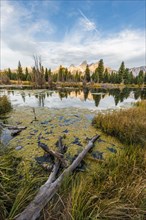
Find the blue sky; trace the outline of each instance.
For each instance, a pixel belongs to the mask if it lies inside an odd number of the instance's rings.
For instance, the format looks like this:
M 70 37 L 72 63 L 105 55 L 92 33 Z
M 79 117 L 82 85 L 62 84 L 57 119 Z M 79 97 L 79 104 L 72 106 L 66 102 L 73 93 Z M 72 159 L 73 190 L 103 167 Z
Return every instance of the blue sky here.
M 17 67 L 18 60 L 20 60 L 23 66 L 33 66 L 32 54 L 37 54 L 42 56 L 44 66 L 55 68 L 59 65 L 69 66 L 71 64 L 79 65 L 83 60 L 87 60 L 88 63 L 95 62 L 102 58 L 107 66 L 109 66 L 114 69 L 118 68 L 123 59 L 128 67 L 146 65 L 145 60 L 145 31 L 146 26 L 145 21 L 146 13 L 145 9 L 146 3 L 144 0 L 135 1 L 137 0 L 125 0 L 121 1 L 117 0 L 111 1 L 113 0 L 102 1 L 102 0 L 66 1 L 30 0 L 13 0 L 9 1 L 5 0 L 1 0 L 1 46 L 1 68 L 5 68 L 9 67 L 13 68 Z

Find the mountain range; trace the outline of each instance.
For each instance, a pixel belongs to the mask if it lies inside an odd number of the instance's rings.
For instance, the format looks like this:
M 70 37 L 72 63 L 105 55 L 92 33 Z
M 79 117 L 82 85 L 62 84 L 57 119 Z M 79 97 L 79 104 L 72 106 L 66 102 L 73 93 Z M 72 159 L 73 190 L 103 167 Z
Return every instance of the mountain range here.
M 144 72 L 146 72 L 146 66 L 142 66 L 138 67 L 131 68 L 128 70 L 132 71 L 133 75 L 136 76 L 138 75 L 141 70 Z
M 99 62 L 95 62 L 95 63 L 88 64 L 86 60 L 84 61 L 80 64 L 81 65 L 76 66 L 73 64 L 72 64 L 68 67 L 68 71 L 69 71 L 73 74 L 75 74 L 77 71 L 82 73 L 83 75 L 84 73 L 87 65 L 87 63 L 90 70 L 91 73 L 95 72 L 95 71 L 99 64 Z M 133 75 L 136 76 L 138 75 L 140 70 L 143 70 L 141 71 L 146 72 L 146 66 L 139 66 L 141 67 L 137 67 L 129 68 L 129 71 L 132 71 Z M 109 73 L 113 72 L 111 71 L 117 72 L 117 70 L 113 70 L 113 69 L 107 66 L 105 66 L 105 70 L 107 68 Z M 59 71 L 60 66 L 58 67 L 51 72 L 56 73 Z
M 84 61 L 79 65 L 75 66 L 76 65 L 72 64 L 67 68 L 69 72 L 70 71 L 73 74 L 75 74 L 77 71 L 81 73 L 81 74 L 85 74 L 84 73 L 87 65 L 87 63 L 90 70 L 91 74 L 95 71 L 99 64 L 99 62 L 95 62 L 95 63 L 88 64 L 86 60 Z M 133 75 L 136 76 L 138 75 L 140 70 L 143 70 L 141 71 L 146 72 L 146 66 L 139 66 L 141 67 L 137 67 L 129 68 L 130 71 L 132 71 Z M 105 69 L 107 68 L 109 73 L 113 72 L 111 71 L 117 72 L 117 70 L 113 70 L 113 69 L 105 65 Z M 58 73 L 60 67 L 59 65 L 56 69 L 52 70 L 53 73 Z M 32 70 L 32 68 L 30 67 L 28 67 L 28 71 L 31 72 Z M 10 70 L 13 72 L 17 72 L 17 69 L 12 69 L 14 70 Z M 23 71 L 24 73 L 26 68 L 26 67 L 22 67 Z M 62 66 L 62 67 L 66 68 L 63 66 Z
M 94 63 L 88 64 L 87 61 L 85 61 L 87 60 L 83 61 L 80 65 L 76 66 L 73 64 L 72 64 L 68 67 L 68 71 L 69 71 L 73 74 L 75 74 L 77 71 L 83 74 L 85 72 L 87 63 L 91 73 L 95 72 L 95 69 L 98 67 L 99 63 L 100 62 L 96 62 Z M 58 72 L 60 67 L 57 67 L 56 69 L 51 72 L 56 73 Z M 107 68 L 109 72 L 112 72 L 112 69 L 109 67 L 105 66 L 105 70 Z

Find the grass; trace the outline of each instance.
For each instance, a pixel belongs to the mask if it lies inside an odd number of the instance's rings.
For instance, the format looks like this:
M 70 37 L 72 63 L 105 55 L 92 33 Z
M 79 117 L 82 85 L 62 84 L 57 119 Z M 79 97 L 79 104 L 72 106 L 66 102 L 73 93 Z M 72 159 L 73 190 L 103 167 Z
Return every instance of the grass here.
M 44 209 L 39 220 L 79 220 L 112 219 L 110 220 L 119 219 L 144 220 L 146 214 L 145 210 L 146 204 L 146 193 L 145 189 L 146 181 L 146 160 L 145 141 L 144 137 L 145 131 L 145 111 L 146 103 L 145 101 L 137 103 L 135 107 L 130 109 L 105 115 L 99 115 L 104 118 L 100 122 L 100 128 L 102 129 L 103 125 L 110 124 L 110 131 L 108 126 L 105 132 L 109 134 L 112 128 L 115 133 L 110 133 L 114 136 L 120 132 L 120 135 L 116 136 L 124 143 L 128 143 L 112 157 L 105 158 L 100 164 L 98 161 L 94 161 L 95 165 L 94 167 L 88 168 L 86 172 L 75 172 L 72 176 L 65 178 L 65 179 L 59 191 Z M 12 219 L 23 210 L 32 199 L 41 185 L 43 184 L 49 174 L 45 172 L 35 164 L 28 168 L 21 158 L 16 158 L 14 152 L 10 150 L 0 150 L 0 219 Z M 96 127 L 96 121 L 99 116 L 94 119 L 94 124 Z M 116 115 L 116 120 L 114 119 L 113 115 Z M 119 124 L 115 125 L 118 119 Z M 130 139 L 126 133 L 130 134 Z M 108 116 L 108 120 L 104 119 Z M 125 130 L 123 126 L 127 126 Z
M 119 155 L 117 154 L 114 158 L 110 158 L 106 160 L 94 169 L 84 173 L 75 173 L 70 177 L 65 179 L 59 191 L 53 199 L 43 211 L 40 219 L 80 220 L 99 219 L 136 219 L 144 220 L 146 200 L 144 200 L 145 196 L 145 188 L 146 164 L 144 147 L 143 149 L 130 146 L 129 148 L 125 148 Z M 46 180 L 47 176 L 42 169 L 36 168 L 28 171 L 26 167 L 26 169 L 23 176 L 20 175 L 19 164 L 21 160 L 20 158 L 15 158 L 12 151 L 11 154 L 1 154 L 0 167 L 1 172 L 0 175 L 0 219 L 12 219 L 23 210 L 32 199 L 43 182 Z
M 14 219 L 16 215 L 20 213 L 28 204 L 33 198 L 39 188 L 44 182 L 46 179 L 46 173 L 45 173 L 38 167 L 33 168 L 35 169 L 29 170 L 28 170 L 26 165 L 24 163 L 23 166 L 23 175 L 22 172 L 22 164 L 21 167 L 21 171 L 19 165 L 21 161 L 21 158 L 16 158 L 13 151 L 12 150 L 4 149 L 1 148 L 0 151 L 0 219 L 2 220 L 9 219 Z
M 11 104 L 7 96 L 5 95 L 1 97 L 0 98 L 0 114 L 3 114 L 9 112 L 12 108 Z
M 59 191 L 53 199 L 43 211 L 41 216 L 39 219 L 69 220 L 110 219 L 136 219 L 144 220 L 146 202 L 145 198 L 146 170 L 145 149 L 143 148 L 130 146 L 129 148 L 125 148 L 118 154 L 111 158 L 105 160 L 98 165 L 98 161 L 94 170 L 90 170 L 84 173 L 75 173 L 70 177 L 65 179 Z M 32 170 L 28 170 L 24 163 L 23 172 L 23 176 L 19 166 L 22 158 L 15 158 L 13 152 L 9 153 L 9 154 L 2 152 L 0 160 L 0 208 L 0 220 L 8 219 L 12 219 L 24 209 L 34 196 L 39 188 L 47 178 L 48 174 L 38 167 L 32 167 Z
M 145 196 L 146 172 L 146 162 L 144 158 L 144 149 L 136 148 L 131 147 L 124 149 L 120 154 L 115 156 L 113 159 L 109 158 L 109 159 L 105 161 L 93 171 L 88 172 L 83 174 L 77 173 L 68 179 L 65 179 L 63 184 L 59 192 L 53 200 L 44 211 L 42 219 L 54 219 L 72 220 L 113 219 L 136 219 L 144 220 L 146 212 L 144 208 L 146 204 Z
M 146 213 L 145 209 L 146 205 L 146 192 L 145 188 L 146 182 L 146 163 L 145 136 L 146 126 L 145 128 L 146 101 L 143 101 L 136 104 L 136 106 L 130 109 L 117 112 L 110 113 L 106 115 L 101 114 L 94 118 L 93 123 L 97 128 L 101 128 L 106 133 L 116 137 L 121 140 L 121 142 L 126 144 L 114 157 L 110 157 L 100 163 L 97 162 L 96 168 L 82 174 L 80 173 L 75 174 L 69 179 L 65 179 L 63 184 L 59 192 L 43 213 L 42 219 L 51 219 L 55 220 L 60 219 L 66 220 L 113 219 L 121 219 L 144 220 Z
M 103 114 L 101 113 L 96 116 L 93 120 L 93 125 L 97 128 L 101 129 L 104 132 L 110 135 L 117 137 L 120 141 L 125 143 L 128 144 L 132 144 L 145 145 L 146 143 L 146 100 L 137 103 L 135 107 L 125 110 L 116 111 L 111 113 Z

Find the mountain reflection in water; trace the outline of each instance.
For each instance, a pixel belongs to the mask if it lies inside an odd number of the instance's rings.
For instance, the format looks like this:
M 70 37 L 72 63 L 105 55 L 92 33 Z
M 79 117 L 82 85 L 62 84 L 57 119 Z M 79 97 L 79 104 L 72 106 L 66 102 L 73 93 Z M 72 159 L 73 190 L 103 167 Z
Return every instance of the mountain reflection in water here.
M 91 109 L 106 109 L 132 105 L 131 104 L 134 102 L 142 99 L 146 99 L 146 90 L 138 88 L 110 89 L 99 88 L 97 89 L 91 89 L 85 88 L 81 90 L 77 89 L 73 89 L 63 88 L 62 89 L 56 90 L 50 91 L 52 90 L 0 90 L 0 95 L 4 94 L 8 95 L 13 105 L 25 106 L 38 107 L 61 108 L 70 107 L 84 108 Z

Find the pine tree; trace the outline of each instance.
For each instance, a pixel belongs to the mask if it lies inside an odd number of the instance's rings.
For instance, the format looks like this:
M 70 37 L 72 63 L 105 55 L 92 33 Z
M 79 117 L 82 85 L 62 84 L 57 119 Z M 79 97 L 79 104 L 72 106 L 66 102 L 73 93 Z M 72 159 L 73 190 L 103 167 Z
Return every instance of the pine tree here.
M 10 68 L 8 68 L 8 74 L 7 74 L 10 80 L 12 79 L 12 73 Z
M 109 74 L 107 69 L 106 67 L 104 74 L 103 81 L 104 83 L 108 83 L 109 81 Z
M 126 67 L 123 78 L 124 82 L 124 84 L 129 84 L 130 82 L 130 78 L 129 69 L 127 68 Z
M 91 77 L 90 76 L 90 72 L 88 64 L 86 67 L 85 74 L 85 80 L 88 82 L 90 82 Z
M 110 76 L 110 83 L 114 83 L 114 73 L 113 70 Z
M 132 71 L 129 73 L 129 82 L 130 84 L 134 83 L 134 77 Z
M 102 58 L 99 62 L 99 64 L 97 68 L 97 70 L 99 77 L 99 82 L 102 82 L 103 79 L 104 67 L 103 59 Z
M 69 69 L 65 68 L 64 75 L 64 81 L 67 81 L 68 79 L 68 70 Z
M 23 72 L 20 61 L 19 60 L 18 65 L 17 72 L 18 80 L 22 80 L 23 78 Z
M 78 71 L 76 71 L 75 78 L 75 82 L 78 82 Z
M 137 78 L 137 83 L 138 85 L 142 85 L 144 82 L 144 73 L 141 69 L 140 71 Z
M 62 77 L 63 73 L 62 71 L 62 67 L 61 64 L 59 69 L 58 76 L 58 81 L 62 81 Z
M 52 73 L 50 68 L 49 67 L 48 73 L 48 77 L 52 77 Z
M 123 60 L 122 62 L 118 72 L 119 76 L 119 83 L 123 82 L 125 71 L 125 65 Z
M 29 73 L 28 72 L 28 68 L 26 66 L 25 70 L 25 74 L 23 74 L 23 80 L 28 80 L 29 76 L 28 78 Z
M 95 83 L 100 81 L 99 80 L 98 68 L 96 68 L 94 73 L 93 74 L 93 80 Z
M 145 73 L 144 80 L 144 84 L 146 84 L 146 71 Z
M 45 81 L 48 82 L 48 69 L 46 67 L 45 72 Z

